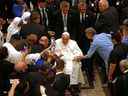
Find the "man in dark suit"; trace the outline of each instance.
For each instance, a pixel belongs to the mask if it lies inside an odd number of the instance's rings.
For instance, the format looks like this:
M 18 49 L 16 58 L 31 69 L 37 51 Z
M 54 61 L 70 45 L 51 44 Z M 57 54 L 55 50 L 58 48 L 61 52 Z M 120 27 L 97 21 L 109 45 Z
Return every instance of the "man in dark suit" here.
M 50 11 L 53 12 L 57 11 L 59 9 L 58 2 L 55 0 L 47 0 L 47 5 L 49 6 L 47 6 Z
M 40 20 L 41 20 L 40 24 L 44 25 L 46 29 L 47 32 L 48 30 L 51 31 L 52 27 L 51 28 L 52 18 L 53 15 L 52 14 L 53 12 L 48 8 L 47 3 L 45 0 L 38 0 L 37 4 L 37 8 L 35 10 L 39 12 L 40 16 Z
M 80 33 L 84 32 L 85 29 L 89 27 L 93 27 L 95 23 L 95 14 L 88 9 L 87 8 L 87 7 L 86 3 L 82 2 L 79 2 L 78 7 L 79 12 L 78 10 L 78 15 L 80 27 L 79 31 L 80 29 Z
M 99 10 L 100 12 L 97 16 L 97 18 L 95 26 L 97 33 L 103 33 L 101 32 L 110 33 L 112 32 L 113 33 L 117 32 L 119 25 L 119 20 L 117 11 L 114 7 L 110 7 L 108 1 L 106 0 L 100 0 L 99 3 Z
M 63 32 L 69 32 L 71 34 L 71 38 L 75 40 L 76 40 L 78 29 L 78 23 L 79 25 L 78 19 L 75 13 L 76 12 L 74 12 L 70 10 L 70 6 L 69 2 L 65 1 L 62 1 L 60 4 L 60 11 L 58 11 L 58 12 L 54 14 L 54 26 L 55 24 L 54 28 L 55 26 L 55 30 L 57 37 L 58 38 L 59 38 Z
M 95 16 L 88 8 L 87 10 L 87 6 L 85 2 L 79 2 L 78 7 L 79 12 L 78 10 L 79 24 L 79 34 L 77 35 L 78 37 L 78 43 L 80 47 L 81 48 L 83 53 L 86 54 L 90 46 L 90 42 L 86 37 L 84 31 L 85 29 L 89 27 L 93 27 L 95 23 Z M 93 86 L 93 70 L 92 61 L 91 63 L 92 59 L 87 59 L 89 60 L 85 59 L 87 60 L 82 60 L 82 67 L 83 71 L 86 71 L 88 80 L 90 86 Z

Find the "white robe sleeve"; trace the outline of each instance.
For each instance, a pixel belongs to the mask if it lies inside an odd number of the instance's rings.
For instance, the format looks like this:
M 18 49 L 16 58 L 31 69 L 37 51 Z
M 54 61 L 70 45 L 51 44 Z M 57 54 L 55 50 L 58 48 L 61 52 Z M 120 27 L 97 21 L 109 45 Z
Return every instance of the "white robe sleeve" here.
M 81 50 L 76 42 L 74 42 L 74 48 L 73 53 L 77 56 L 83 55 L 82 51 Z
M 28 54 L 25 59 L 26 63 L 28 64 L 32 64 L 37 61 L 40 57 L 40 53 L 36 53 L 34 54 Z
M 71 45 L 70 43 L 70 49 L 72 53 L 72 57 L 73 59 L 77 56 L 82 56 L 83 54 L 77 43 L 74 41 L 73 41 Z

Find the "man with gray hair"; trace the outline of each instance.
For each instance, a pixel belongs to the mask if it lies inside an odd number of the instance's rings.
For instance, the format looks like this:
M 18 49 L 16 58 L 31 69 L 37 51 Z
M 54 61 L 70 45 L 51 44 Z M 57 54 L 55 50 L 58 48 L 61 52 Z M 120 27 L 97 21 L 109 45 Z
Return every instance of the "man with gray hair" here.
M 88 39 L 93 40 L 93 42 L 92 42 L 90 47 L 87 53 L 86 58 L 92 57 L 91 56 L 95 53 L 93 52 L 98 52 L 100 56 L 100 58 L 101 56 L 105 64 L 109 63 L 108 62 L 109 55 L 113 48 L 113 43 L 112 42 L 111 35 L 109 34 L 104 33 L 98 34 L 94 34 L 96 33 L 95 29 L 91 28 L 87 28 L 85 31 L 85 35 L 86 35 Z
M 92 41 L 91 45 L 87 53 L 83 58 L 87 58 L 91 58 L 94 53 L 97 52 L 98 54 L 101 58 L 101 60 L 103 60 L 102 64 L 100 64 L 103 72 L 102 72 L 104 75 L 103 80 L 102 84 L 103 82 L 103 87 L 105 87 L 107 82 L 108 65 L 108 61 L 109 57 L 110 54 L 113 49 L 113 45 L 112 41 L 111 36 L 112 35 L 104 33 L 96 34 L 95 34 L 96 32 L 94 28 L 90 27 L 91 28 L 88 28 L 85 30 L 85 34 L 88 39 Z M 80 57 L 78 58 L 82 58 L 83 57 Z
M 72 88 L 74 87 L 76 88 L 77 86 L 77 90 L 75 90 L 77 94 L 78 89 L 78 85 L 79 83 L 84 84 L 83 73 L 82 75 L 81 67 L 81 63 L 79 59 L 76 57 L 81 56 L 83 56 L 83 54 L 81 50 L 78 46 L 76 42 L 76 41 L 70 39 L 70 34 L 68 32 L 64 32 L 64 34 L 63 32 L 61 38 L 56 40 L 56 44 L 55 49 L 57 55 L 62 57 L 60 58 L 63 59 L 65 63 L 64 72 L 69 75 L 70 75 L 70 86 L 71 84 Z
M 60 38 L 62 33 L 65 32 L 69 32 L 71 36 L 70 36 L 73 40 L 77 40 L 76 39 L 78 35 L 77 35 L 79 32 L 78 28 L 79 24 L 79 19 L 76 13 L 77 12 L 75 12 L 72 10 L 70 10 L 70 3 L 69 2 L 64 0 L 64 2 L 63 0 L 60 4 L 60 10 L 57 11 L 54 16 L 53 25 L 55 28 L 54 28 L 56 33 L 56 37 L 59 38 Z

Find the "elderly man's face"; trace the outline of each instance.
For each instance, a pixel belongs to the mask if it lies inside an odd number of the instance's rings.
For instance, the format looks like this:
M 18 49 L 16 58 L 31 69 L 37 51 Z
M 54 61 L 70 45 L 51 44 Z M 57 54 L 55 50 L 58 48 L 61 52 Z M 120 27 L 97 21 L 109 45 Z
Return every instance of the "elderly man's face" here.
M 38 5 L 38 7 L 42 8 L 46 8 L 47 4 L 46 2 L 39 2 Z
M 70 38 L 70 36 L 66 35 L 62 35 L 62 41 L 64 45 L 67 45 Z
M 108 2 L 105 0 L 100 0 L 98 5 L 99 7 L 99 11 L 102 12 L 106 10 L 108 6 Z
M 48 43 L 48 38 L 46 36 L 42 36 L 39 41 L 39 44 L 46 48 L 48 47 L 49 41 Z
M 86 11 L 86 4 L 84 3 L 80 3 L 78 6 L 81 13 L 85 13 Z
M 61 11 L 65 14 L 68 14 L 69 8 L 69 6 L 68 5 L 64 5 L 61 10 L 63 10 Z

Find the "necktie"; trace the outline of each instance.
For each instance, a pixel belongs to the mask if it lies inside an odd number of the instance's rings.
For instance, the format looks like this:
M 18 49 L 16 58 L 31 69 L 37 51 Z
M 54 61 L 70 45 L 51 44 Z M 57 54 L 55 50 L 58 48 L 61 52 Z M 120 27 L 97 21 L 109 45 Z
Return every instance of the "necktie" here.
M 82 24 L 84 22 L 85 18 L 84 19 L 84 14 L 81 14 L 80 21 Z
M 48 17 L 45 7 L 43 11 L 44 12 L 45 20 L 46 18 L 45 22 L 48 27 Z
M 43 14 L 42 9 L 38 9 L 40 10 L 41 18 L 41 23 L 44 24 L 43 18 Z
M 71 0 L 72 6 L 74 6 L 78 4 L 79 0 Z M 82 0 L 83 1 L 85 2 L 86 1 Z
M 72 6 L 76 5 L 75 4 L 75 0 L 72 0 Z
M 64 29 L 65 33 L 67 30 L 67 15 L 63 15 L 63 17 Z
M 97 13 L 97 16 L 95 24 L 96 25 L 99 19 L 100 15 L 100 13 Z

